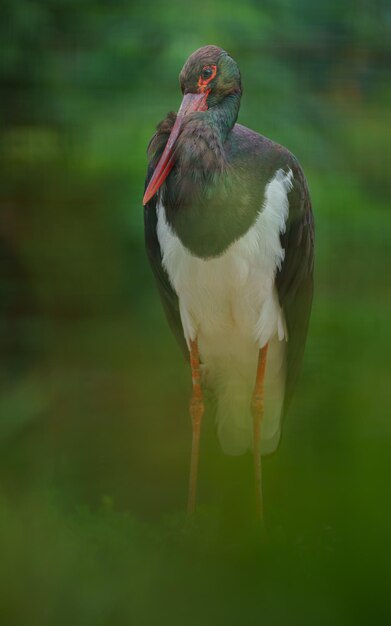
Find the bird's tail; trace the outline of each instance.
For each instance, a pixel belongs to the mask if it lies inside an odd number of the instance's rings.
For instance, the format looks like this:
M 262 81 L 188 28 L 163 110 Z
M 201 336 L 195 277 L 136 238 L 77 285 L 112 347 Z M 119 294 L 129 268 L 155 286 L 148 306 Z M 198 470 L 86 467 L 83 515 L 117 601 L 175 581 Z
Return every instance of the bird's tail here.
M 217 407 L 216 420 L 219 440 L 224 452 L 230 455 L 241 455 L 253 447 L 253 426 L 251 412 L 251 402 L 255 378 L 254 374 L 255 368 L 246 373 L 240 367 L 240 363 L 236 362 L 236 368 L 232 362 L 229 370 L 219 377 L 220 381 L 217 387 Z M 261 452 L 266 455 L 274 452 L 279 443 L 281 431 L 281 419 L 283 407 L 285 384 L 285 342 L 281 342 L 276 338 L 270 342 L 266 366 L 265 385 L 265 407 L 261 430 Z
M 251 395 L 251 388 L 247 385 L 245 381 L 238 381 L 236 376 L 226 380 L 219 388 L 218 393 L 216 419 L 219 440 L 222 448 L 225 453 L 231 455 L 240 455 L 246 452 L 252 446 L 252 423 L 250 411 Z

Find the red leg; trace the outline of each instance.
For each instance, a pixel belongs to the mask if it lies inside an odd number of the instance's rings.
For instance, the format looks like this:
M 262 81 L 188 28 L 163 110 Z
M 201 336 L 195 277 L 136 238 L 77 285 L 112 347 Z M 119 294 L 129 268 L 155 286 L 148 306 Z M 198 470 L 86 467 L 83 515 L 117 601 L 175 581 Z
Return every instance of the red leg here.
M 256 498 L 256 510 L 258 519 L 263 521 L 263 506 L 262 483 L 261 458 L 261 424 L 264 412 L 264 382 L 268 343 L 259 352 L 259 356 L 257 369 L 256 380 L 253 394 L 251 407 L 253 419 L 253 444 L 254 466 L 254 471 Z
M 199 458 L 199 448 L 201 425 L 202 418 L 204 411 L 204 405 L 201 384 L 201 377 L 199 356 L 197 339 L 190 342 L 190 360 L 192 375 L 192 395 L 190 403 L 190 413 L 192 421 L 192 443 L 191 458 L 188 503 L 188 512 L 191 516 L 195 511 L 196 492 Z

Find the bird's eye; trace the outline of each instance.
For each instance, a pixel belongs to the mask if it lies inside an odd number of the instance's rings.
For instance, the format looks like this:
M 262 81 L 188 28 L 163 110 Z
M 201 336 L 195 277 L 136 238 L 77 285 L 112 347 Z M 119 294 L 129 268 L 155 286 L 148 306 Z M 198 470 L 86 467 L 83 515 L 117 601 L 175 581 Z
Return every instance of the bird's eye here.
M 217 65 L 211 65 L 209 66 L 204 66 L 201 72 L 198 82 L 198 87 L 201 91 L 205 91 L 207 87 L 210 83 L 215 77 L 217 73 Z
M 213 74 L 213 69 L 209 67 L 205 67 L 202 71 L 201 76 L 203 80 L 207 80 L 211 78 Z

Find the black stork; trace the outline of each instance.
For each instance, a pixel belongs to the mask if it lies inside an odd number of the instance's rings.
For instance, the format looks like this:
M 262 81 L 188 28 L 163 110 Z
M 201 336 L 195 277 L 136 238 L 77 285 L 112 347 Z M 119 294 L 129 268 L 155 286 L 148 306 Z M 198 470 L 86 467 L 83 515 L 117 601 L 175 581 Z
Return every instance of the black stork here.
M 209 45 L 194 51 L 179 74 L 183 99 L 178 114 L 170 113 L 158 126 L 148 148 L 149 163 L 144 199 L 146 248 L 169 325 L 190 362 L 192 377 L 190 412 L 192 423 L 192 443 L 188 511 L 193 514 L 195 504 L 201 422 L 204 411 L 203 387 L 211 388 L 217 399 L 216 421 L 219 439 L 224 452 L 235 456 L 253 449 L 257 515 L 263 517 L 261 456 L 275 451 L 280 441 L 282 421 L 287 409 L 302 361 L 312 301 L 313 282 L 314 231 L 311 204 L 305 176 L 296 158 L 284 147 L 237 123 L 242 91 L 240 70 L 232 57 L 219 47 Z

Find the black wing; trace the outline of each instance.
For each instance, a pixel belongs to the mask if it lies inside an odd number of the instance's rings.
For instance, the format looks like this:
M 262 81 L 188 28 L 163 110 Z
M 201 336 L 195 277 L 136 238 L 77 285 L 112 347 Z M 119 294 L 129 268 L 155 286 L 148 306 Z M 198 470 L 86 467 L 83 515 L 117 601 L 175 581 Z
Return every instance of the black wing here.
M 304 351 L 311 309 L 313 292 L 314 238 L 314 225 L 310 197 L 306 181 L 302 169 L 294 157 L 291 166 L 293 173 L 293 187 L 289 195 L 289 214 L 285 232 L 281 237 L 281 242 L 285 252 L 285 257 L 281 268 L 276 277 L 276 282 L 280 303 L 284 312 L 288 331 L 287 354 L 287 372 L 284 414 L 287 410 L 300 369 Z
M 187 359 L 189 354 L 183 331 L 179 309 L 179 302 L 178 297 L 171 285 L 167 273 L 162 264 L 162 258 L 160 246 L 157 235 L 157 196 L 155 195 L 147 204 L 144 209 L 145 242 L 147 254 L 150 262 L 162 303 L 169 325 Z M 145 183 L 146 188 L 152 175 L 154 167 L 149 166 Z

